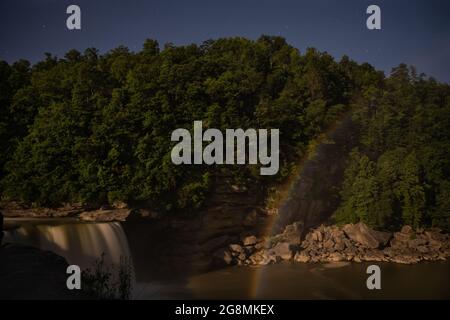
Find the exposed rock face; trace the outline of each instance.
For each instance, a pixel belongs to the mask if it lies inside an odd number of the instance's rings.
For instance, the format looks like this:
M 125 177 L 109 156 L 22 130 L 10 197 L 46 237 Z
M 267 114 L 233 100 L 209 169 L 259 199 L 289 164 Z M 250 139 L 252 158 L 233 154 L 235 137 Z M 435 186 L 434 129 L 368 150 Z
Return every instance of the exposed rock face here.
M 393 234 L 373 230 L 363 223 L 345 225 L 341 227 L 337 226 L 321 226 L 310 231 L 301 243 L 296 235 L 299 229 L 297 223 L 295 223 L 286 227 L 283 233 L 275 236 L 258 239 L 255 244 L 244 247 L 238 244 L 229 245 L 228 250 L 232 258 L 228 264 L 249 265 L 264 265 L 285 260 L 303 263 L 314 262 L 336 262 L 347 261 L 360 262 L 364 261 L 391 262 L 409 264 L 415 263 L 425 260 L 443 260 L 450 256 L 450 235 L 442 234 L 439 229 L 413 231 L 411 227 L 405 227 L 399 232 Z
M 290 225 L 297 221 L 302 221 L 305 231 L 312 227 L 318 226 L 331 216 L 336 209 L 339 203 L 339 199 L 338 190 L 342 183 L 344 171 L 346 167 L 346 160 L 350 150 L 355 146 L 357 142 L 354 125 L 352 118 L 351 113 L 347 113 L 343 118 L 331 131 L 327 133 L 324 141 L 317 146 L 313 156 L 304 163 L 298 178 L 294 183 L 287 198 L 283 203 L 279 209 L 279 214 L 280 218 L 276 223 L 274 232 L 281 233 L 286 225 Z
M 399 232 L 395 233 L 393 238 L 391 241 L 391 246 L 383 250 L 386 256 L 387 256 L 393 261 L 399 263 L 409 264 L 418 262 L 422 260 L 430 261 L 431 260 L 444 260 L 449 257 L 450 246 L 449 245 L 449 235 L 442 234 L 439 229 L 433 229 L 425 231 L 421 230 L 414 231 L 408 225 Z
M 169 278 L 206 271 L 231 264 L 251 264 L 250 257 L 255 252 L 263 249 L 264 243 L 261 243 L 260 238 L 269 220 L 269 216 L 266 210 L 260 206 L 263 198 L 260 186 L 256 185 L 252 187 L 244 188 L 233 185 L 231 177 L 216 175 L 214 185 L 215 189 L 205 205 L 205 210 L 195 213 L 172 215 L 168 214 L 147 218 L 151 213 L 143 214 L 144 210 L 133 210 L 130 215 L 122 225 L 129 241 L 139 245 L 131 245 L 136 262 L 135 266 L 145 268 L 145 272 L 135 272 L 153 276 L 139 281 L 149 281 L 154 278 Z
M 86 211 L 79 214 L 78 218 L 83 221 L 96 222 L 102 222 L 121 221 L 125 221 L 130 214 L 131 210 L 127 209 L 117 209 L 111 210 L 99 209 L 101 210 Z
M 293 254 L 290 247 L 290 244 L 286 242 L 279 242 L 272 248 L 268 250 L 269 257 L 270 256 L 275 256 L 276 260 L 278 257 L 283 260 L 289 260 L 292 258 Z
M 58 208 L 32 208 L 28 207 L 12 202 L 1 208 L 3 213 L 6 218 L 51 218 L 72 217 L 76 216 L 80 213 L 84 211 L 83 206 L 76 204 L 68 205 Z
M 386 245 L 391 237 L 391 233 L 376 231 L 371 229 L 363 223 L 359 223 L 355 224 L 348 224 L 343 227 L 343 230 L 347 236 L 349 238 L 365 247 L 375 249 Z

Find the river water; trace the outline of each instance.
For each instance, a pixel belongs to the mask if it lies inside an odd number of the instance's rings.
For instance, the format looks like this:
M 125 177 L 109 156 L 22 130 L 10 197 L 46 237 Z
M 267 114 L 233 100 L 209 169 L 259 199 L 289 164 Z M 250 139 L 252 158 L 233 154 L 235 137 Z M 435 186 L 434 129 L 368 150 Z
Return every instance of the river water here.
M 66 258 L 69 264 L 76 264 L 83 268 L 93 267 L 94 261 L 104 254 L 105 262 L 115 267 L 120 263 L 121 257 L 130 258 L 133 274 L 133 298 L 138 299 L 196 298 L 207 299 L 367 299 L 450 299 L 450 261 L 426 263 L 421 263 L 416 265 L 378 264 L 381 268 L 381 290 L 368 290 L 366 284 L 368 263 L 299 264 L 285 263 L 260 267 L 232 267 L 206 273 L 182 275 L 163 263 L 175 264 L 173 261 L 165 262 L 152 255 L 158 239 L 151 239 L 151 235 L 142 228 L 126 227 L 119 222 L 103 223 L 83 223 L 73 219 L 47 220 L 38 219 L 34 220 L 8 219 L 5 224 L 16 227 L 6 232 L 4 241 L 32 245 L 46 250 L 50 250 Z M 162 276 L 160 272 L 154 272 L 161 269 L 176 273 Z

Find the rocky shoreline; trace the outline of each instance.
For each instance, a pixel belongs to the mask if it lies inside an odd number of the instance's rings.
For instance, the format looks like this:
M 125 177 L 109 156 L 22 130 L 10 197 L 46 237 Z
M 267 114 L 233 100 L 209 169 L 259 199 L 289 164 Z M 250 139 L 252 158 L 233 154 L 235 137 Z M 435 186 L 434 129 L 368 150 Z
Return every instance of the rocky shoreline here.
M 244 237 L 240 243 L 232 244 L 215 252 L 214 257 L 217 262 L 227 265 L 264 265 L 286 261 L 291 261 L 301 263 L 317 263 L 340 262 L 346 261 L 359 263 L 364 261 L 387 262 L 406 264 L 412 264 L 424 261 L 431 261 L 446 260 L 450 255 L 450 235 L 442 233 L 439 229 L 424 230 L 420 229 L 414 230 L 409 226 L 405 226 L 398 232 L 393 233 L 376 231 L 371 229 L 366 225 L 362 223 L 339 226 L 334 225 L 328 226 L 323 225 L 311 230 L 302 240 L 301 229 L 301 223 L 296 222 L 286 227 L 283 233 L 271 237 L 259 238 L 252 236 Z
M 368 261 L 413 264 L 422 261 L 431 261 L 446 260 L 450 255 L 450 235 L 443 233 L 439 229 L 415 230 L 408 226 L 404 226 L 401 231 L 392 233 L 373 230 L 362 223 L 339 226 L 335 225 L 322 225 L 304 234 L 305 227 L 302 222 L 295 222 L 286 226 L 282 233 L 272 236 L 258 236 L 258 232 L 253 235 L 249 232 L 260 229 L 268 217 L 253 210 L 243 215 L 237 215 L 234 207 L 225 215 L 225 209 L 221 207 L 195 219 L 165 219 L 148 209 L 129 209 L 125 203 L 116 203 L 111 206 L 106 206 L 96 209 L 73 205 L 55 209 L 41 208 L 36 209 L 10 205 L 1 209 L 6 218 L 72 218 L 87 222 L 138 221 L 159 221 L 163 224 L 173 225 L 176 230 L 181 229 L 187 232 L 193 232 L 193 228 L 201 233 L 193 236 L 192 248 L 196 248 L 215 266 L 242 265 L 264 265 L 286 261 L 303 263 L 358 262 Z M 240 238 L 239 234 L 247 235 Z
M 26 207 L 12 203 L 2 207 L 0 209 L 6 218 L 69 218 L 74 218 L 81 221 L 92 222 L 102 222 L 125 221 L 133 215 L 144 217 L 149 217 L 153 215 L 147 210 L 130 209 L 125 203 L 116 203 L 111 206 L 103 206 L 99 208 L 91 208 L 80 205 L 67 205 L 63 207 L 55 208 L 36 208 Z

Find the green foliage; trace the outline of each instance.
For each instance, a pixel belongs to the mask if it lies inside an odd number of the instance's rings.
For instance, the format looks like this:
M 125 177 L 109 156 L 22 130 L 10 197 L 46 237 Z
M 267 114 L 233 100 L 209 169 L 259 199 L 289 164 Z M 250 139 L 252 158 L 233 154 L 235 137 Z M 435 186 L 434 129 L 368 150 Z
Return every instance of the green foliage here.
M 82 289 L 86 296 L 93 299 L 106 300 L 116 299 L 121 300 L 128 300 L 131 298 L 132 290 L 132 269 L 131 260 L 127 257 L 120 257 L 120 263 L 117 267 L 106 265 L 104 257 L 106 255 L 103 253 L 100 258 L 95 261 L 93 267 L 82 271 Z
M 147 39 L 141 52 L 134 53 L 121 46 L 102 55 L 92 47 L 81 53 L 72 49 L 61 60 L 47 53 L 44 60 L 32 66 L 27 61 L 21 60 L 11 65 L 0 61 L 0 194 L 5 201 L 16 200 L 42 206 L 57 206 L 68 201 L 96 205 L 117 201 L 150 206 L 155 210 L 174 212 L 200 210 L 220 175 L 231 177 L 233 183 L 244 186 L 257 185 L 267 191 L 289 175 L 301 156 L 306 154 L 308 145 L 345 113 L 352 110 L 359 132 L 360 148 L 351 153 L 341 193 L 342 201 L 335 217 L 341 222 L 364 221 L 375 227 L 394 229 L 405 223 L 418 227 L 431 225 L 449 229 L 450 223 L 450 87 L 424 77 L 402 64 L 387 78 L 367 63 L 360 65 L 346 57 L 337 62 L 328 54 L 309 48 L 303 55 L 280 37 L 263 36 L 254 41 L 238 37 L 205 41 L 202 45 L 175 46 L 168 44 L 161 49 L 156 41 Z M 169 160 L 173 144 L 170 140 L 171 132 L 177 128 L 192 129 L 194 120 L 202 120 L 205 128 L 280 128 L 280 171 L 275 177 L 260 176 L 257 165 L 235 166 L 176 166 Z
M 91 47 L 83 53 L 71 49 L 62 60 L 47 54 L 44 60 L 31 67 L 25 60 L 10 66 L 4 62 L 0 63 L 1 109 L 0 133 L 2 137 L 1 164 L 3 170 L 0 174 L 3 198 L 31 203 L 41 206 L 58 206 L 65 202 L 77 202 L 94 205 L 117 201 L 148 205 L 160 211 L 199 210 L 214 185 L 216 174 L 229 175 L 239 184 L 258 184 L 265 190 L 287 175 L 310 141 L 345 110 L 354 84 L 347 80 L 345 67 L 334 61 L 330 55 L 311 49 L 303 56 L 280 37 L 263 36 L 256 41 L 240 38 L 209 40 L 200 45 L 176 46 L 168 44 L 160 51 L 157 41 L 147 40 L 141 52 L 132 53 L 125 47 L 119 47 L 101 55 Z M 218 167 L 212 166 L 178 166 L 171 164 L 170 153 L 173 144 L 170 140 L 171 132 L 177 128 L 192 128 L 193 120 L 202 120 L 205 127 L 225 128 L 279 128 L 281 133 L 281 173 L 275 177 L 261 177 L 255 165 Z M 360 67 L 348 60 L 356 71 Z
M 399 65 L 385 82 L 384 86 L 365 92 L 356 105 L 355 118 L 360 127 L 361 137 L 361 151 L 354 150 L 350 157 L 341 193 L 342 202 L 336 213 L 336 219 L 341 222 L 350 222 L 365 221 L 376 228 L 397 229 L 405 223 L 415 227 L 438 226 L 449 231 L 450 226 L 448 200 L 450 175 L 449 166 L 450 156 L 449 152 L 450 132 L 449 114 L 450 110 L 450 89 L 448 85 L 438 83 L 423 76 L 417 77 L 413 69 L 409 69 L 404 65 Z

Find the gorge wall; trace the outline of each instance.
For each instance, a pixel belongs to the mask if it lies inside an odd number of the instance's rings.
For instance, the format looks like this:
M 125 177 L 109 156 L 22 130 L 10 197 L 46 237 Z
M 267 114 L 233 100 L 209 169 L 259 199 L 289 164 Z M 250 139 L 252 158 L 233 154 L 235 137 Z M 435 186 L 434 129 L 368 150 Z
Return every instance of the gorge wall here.
M 282 204 L 279 209 L 278 215 L 273 228 L 272 233 L 277 234 L 282 232 L 285 226 L 297 221 L 303 222 L 304 231 L 317 226 L 327 220 L 333 213 L 339 204 L 339 192 L 343 179 L 347 159 L 349 153 L 357 144 L 356 129 L 350 112 L 343 119 L 332 128 L 327 133 L 323 143 L 319 144 L 316 149 L 314 155 L 303 164 L 301 171 L 291 188 L 287 198 Z

